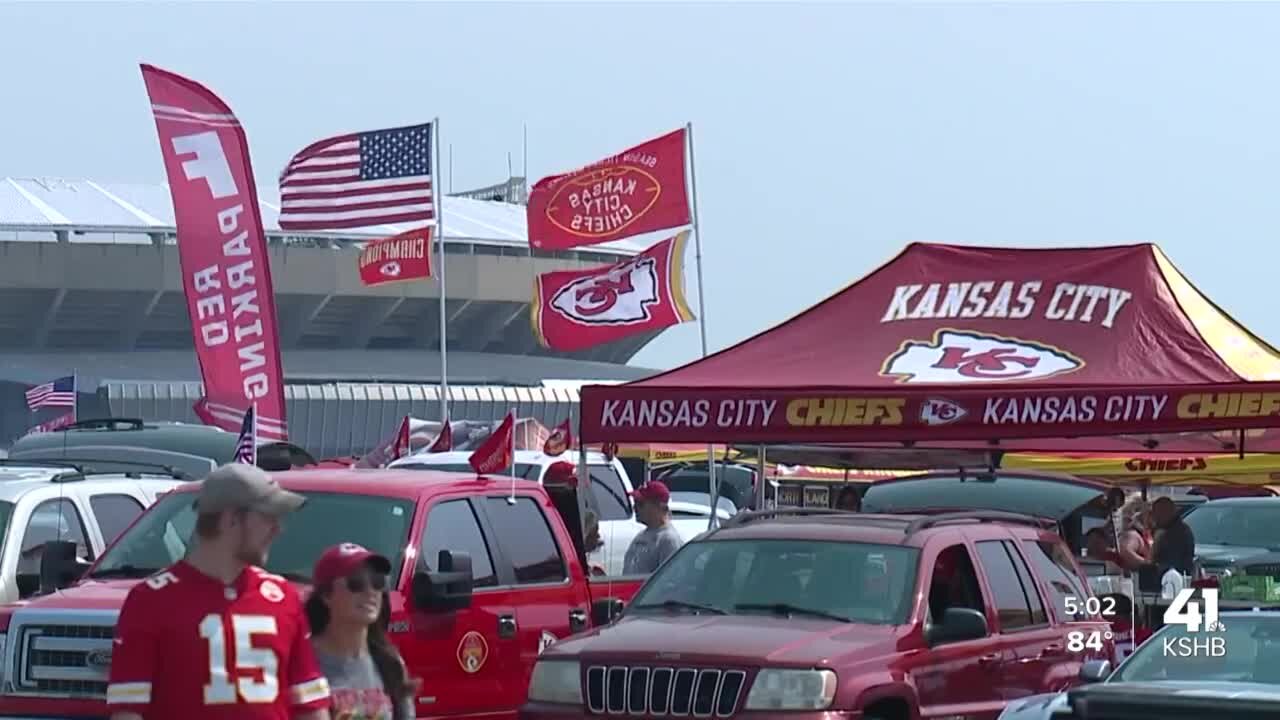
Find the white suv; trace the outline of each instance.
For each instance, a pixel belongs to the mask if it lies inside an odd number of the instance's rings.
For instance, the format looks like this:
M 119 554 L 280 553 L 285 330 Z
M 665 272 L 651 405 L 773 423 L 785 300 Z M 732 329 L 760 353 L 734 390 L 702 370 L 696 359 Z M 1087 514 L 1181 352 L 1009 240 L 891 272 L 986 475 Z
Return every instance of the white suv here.
M 0 602 L 7 603 L 28 597 L 39 591 L 42 553 L 46 543 L 59 540 L 76 543 L 76 557 L 83 563 L 91 562 L 161 494 L 185 481 L 161 472 L 121 472 L 99 473 L 65 464 L 15 461 L 0 461 L 0 558 Z

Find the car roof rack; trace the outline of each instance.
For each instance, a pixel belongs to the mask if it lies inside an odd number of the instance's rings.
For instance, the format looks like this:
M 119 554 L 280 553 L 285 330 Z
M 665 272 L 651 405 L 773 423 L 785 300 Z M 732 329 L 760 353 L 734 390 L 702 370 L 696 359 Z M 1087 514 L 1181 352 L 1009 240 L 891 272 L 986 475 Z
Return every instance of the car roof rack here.
M 973 523 L 1002 522 L 1033 526 L 1039 528 L 1053 528 L 1057 526 L 1057 522 L 1053 520 L 1019 513 L 989 510 L 970 510 L 970 511 L 942 513 L 919 518 L 910 522 L 905 529 L 905 534 L 909 536 L 926 529 L 937 527 L 941 525 L 968 522 Z M 911 510 L 901 510 L 897 513 L 912 514 Z
M 720 524 L 721 528 L 726 528 L 738 526 L 761 519 L 780 517 L 786 517 L 846 515 L 850 516 L 859 514 L 853 511 L 830 508 L 813 508 L 778 508 L 740 512 L 728 520 Z
M 160 475 L 180 480 L 193 480 L 192 476 L 179 468 L 163 464 L 126 460 L 100 458 L 96 459 L 65 458 L 54 460 L 30 460 L 7 458 L 0 460 L 0 466 L 66 468 L 70 473 L 54 477 L 50 481 L 61 482 L 83 479 L 95 475 L 121 475 L 132 478 L 138 478 L 145 475 Z M 93 467 L 92 463 L 99 463 L 111 466 L 122 466 L 122 469 L 100 469 Z

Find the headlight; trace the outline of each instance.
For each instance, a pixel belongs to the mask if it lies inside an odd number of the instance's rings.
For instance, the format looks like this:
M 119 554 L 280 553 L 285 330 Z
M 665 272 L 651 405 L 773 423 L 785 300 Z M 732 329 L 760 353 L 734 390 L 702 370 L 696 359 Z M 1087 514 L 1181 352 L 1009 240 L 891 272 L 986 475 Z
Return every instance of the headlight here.
M 834 671 L 823 669 L 791 670 L 786 669 L 763 669 L 756 675 L 745 705 L 745 710 L 823 710 L 829 708 L 836 693 L 837 679 Z
M 528 694 L 529 701 L 536 702 L 576 705 L 582 705 L 581 680 L 581 667 L 579 662 L 560 660 L 538 660 L 535 665 L 530 682 Z

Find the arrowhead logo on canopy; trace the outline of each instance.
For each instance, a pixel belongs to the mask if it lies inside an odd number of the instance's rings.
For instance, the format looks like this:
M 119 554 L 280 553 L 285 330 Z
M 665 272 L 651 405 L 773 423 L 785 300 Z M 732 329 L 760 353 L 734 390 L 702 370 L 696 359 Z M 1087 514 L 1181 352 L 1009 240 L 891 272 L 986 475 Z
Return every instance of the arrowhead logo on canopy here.
M 1042 379 L 1077 371 L 1085 365 L 1083 360 L 1064 350 L 1042 343 L 962 330 L 943 329 L 938 331 L 931 342 L 908 341 L 884 363 L 881 375 L 897 376 L 902 383 L 968 383 Z

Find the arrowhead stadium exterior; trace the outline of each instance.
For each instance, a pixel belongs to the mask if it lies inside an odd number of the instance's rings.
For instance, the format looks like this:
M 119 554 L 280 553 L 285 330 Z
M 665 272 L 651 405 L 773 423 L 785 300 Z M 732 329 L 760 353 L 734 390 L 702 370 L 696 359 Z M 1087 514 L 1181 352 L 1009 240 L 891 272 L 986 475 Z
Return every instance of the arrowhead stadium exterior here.
M 131 417 L 150 420 L 198 422 L 189 408 L 201 391 L 181 277 L 172 206 L 167 185 L 0 177 L 0 448 L 33 425 L 60 415 L 60 407 L 28 413 L 22 393 L 30 386 L 75 373 L 78 380 L 80 418 Z M 297 233 L 279 229 L 277 200 L 258 189 L 271 258 L 292 440 L 321 457 L 363 452 L 388 436 L 405 413 L 434 420 L 439 416 L 439 283 L 433 280 L 364 287 L 358 277 L 357 258 L 362 241 L 407 230 L 409 226 L 380 226 L 356 231 Z M 624 364 L 656 335 L 651 333 L 577 353 L 559 353 L 540 347 L 533 335 L 529 318 L 533 279 L 541 271 L 615 262 L 646 247 L 645 238 L 564 252 L 531 252 L 525 235 L 524 179 L 516 178 L 500 185 L 442 199 L 445 240 L 449 382 L 454 419 L 498 419 L 510 408 L 548 423 L 562 422 L 575 404 L 580 381 L 622 381 L 650 373 Z

